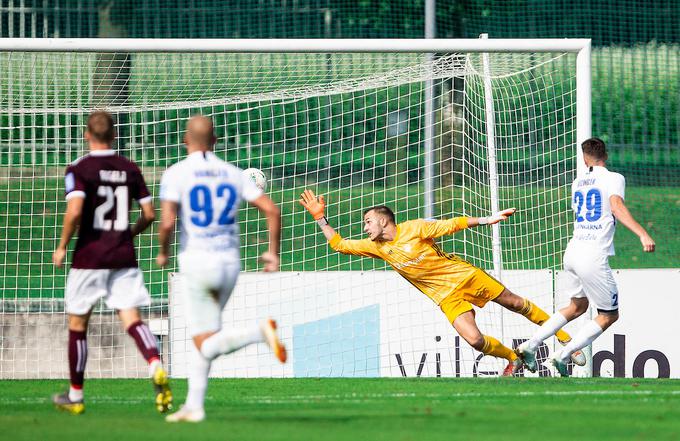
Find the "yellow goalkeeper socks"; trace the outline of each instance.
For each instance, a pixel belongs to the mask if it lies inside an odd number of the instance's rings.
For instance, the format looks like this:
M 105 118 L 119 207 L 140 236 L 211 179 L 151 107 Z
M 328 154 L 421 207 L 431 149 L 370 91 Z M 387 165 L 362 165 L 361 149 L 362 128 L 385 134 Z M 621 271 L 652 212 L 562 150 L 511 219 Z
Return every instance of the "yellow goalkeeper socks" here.
M 532 302 L 525 298 L 523 308 L 518 312 L 532 322 L 540 326 L 549 319 L 549 315 L 539 307 Z M 566 332 L 560 328 L 555 334 L 558 340 L 563 343 L 569 342 L 571 339 L 570 335 Z
M 509 361 L 514 361 L 517 357 L 513 350 L 505 346 L 499 341 L 495 338 L 490 336 L 484 336 L 484 345 L 481 351 L 486 355 L 490 355 L 506 359 Z

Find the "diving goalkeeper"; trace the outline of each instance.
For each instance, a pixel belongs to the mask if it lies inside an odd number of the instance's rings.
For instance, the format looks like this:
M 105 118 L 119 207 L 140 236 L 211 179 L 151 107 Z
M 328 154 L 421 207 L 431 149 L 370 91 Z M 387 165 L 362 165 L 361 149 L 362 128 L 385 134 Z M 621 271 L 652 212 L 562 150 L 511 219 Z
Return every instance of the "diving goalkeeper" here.
M 477 326 L 472 305 L 483 307 L 488 301 L 493 301 L 539 325 L 549 318 L 548 314 L 530 301 L 513 293 L 487 273 L 455 255 L 444 253 L 433 240 L 438 237 L 452 234 L 467 228 L 494 224 L 504 220 L 515 213 L 515 208 L 506 209 L 488 217 L 461 217 L 445 220 L 412 220 L 397 224 L 392 210 L 385 206 L 375 206 L 364 211 L 364 231 L 369 237 L 361 240 L 345 240 L 329 225 L 325 215 L 325 202 L 323 196 L 318 197 L 310 190 L 304 190 L 299 201 L 310 213 L 317 222 L 332 248 L 340 253 L 384 259 L 402 276 L 439 306 L 458 333 L 471 346 L 484 354 L 506 359 L 508 363 L 503 372 L 502 376 L 513 376 L 523 364 L 513 350 L 505 346 L 496 338 L 482 334 Z M 572 339 L 564 330 L 559 330 L 554 334 L 563 346 Z M 578 365 L 585 365 L 585 356 L 580 352 L 576 352 L 571 359 Z

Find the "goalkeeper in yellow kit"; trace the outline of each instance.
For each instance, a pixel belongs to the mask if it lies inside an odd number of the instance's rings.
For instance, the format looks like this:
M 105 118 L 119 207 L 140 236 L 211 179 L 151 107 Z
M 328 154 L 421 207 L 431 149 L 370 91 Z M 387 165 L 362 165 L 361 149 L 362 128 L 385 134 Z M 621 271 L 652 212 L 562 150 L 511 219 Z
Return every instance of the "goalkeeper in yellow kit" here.
M 445 220 L 428 220 L 418 219 L 397 224 L 392 210 L 385 206 L 378 206 L 367 209 L 364 213 L 364 231 L 369 237 L 361 240 L 345 240 L 329 225 L 325 215 L 325 202 L 323 196 L 317 198 L 311 190 L 305 190 L 301 196 L 300 203 L 310 212 L 321 228 L 332 249 L 341 253 L 384 259 L 402 276 L 439 306 L 462 338 L 480 352 L 509 360 L 502 376 L 512 376 L 522 365 L 515 352 L 493 337 L 482 334 L 476 324 L 472 305 L 483 307 L 488 301 L 493 301 L 539 325 L 549 318 L 548 314 L 530 301 L 513 293 L 485 272 L 455 255 L 444 253 L 433 240 L 444 235 L 449 235 L 467 228 L 496 223 L 506 219 L 516 212 L 514 208 L 504 210 L 488 217 L 461 217 Z M 572 339 L 564 330 L 559 330 L 554 334 L 563 345 Z M 576 364 L 585 365 L 585 357 L 580 351 L 571 356 Z

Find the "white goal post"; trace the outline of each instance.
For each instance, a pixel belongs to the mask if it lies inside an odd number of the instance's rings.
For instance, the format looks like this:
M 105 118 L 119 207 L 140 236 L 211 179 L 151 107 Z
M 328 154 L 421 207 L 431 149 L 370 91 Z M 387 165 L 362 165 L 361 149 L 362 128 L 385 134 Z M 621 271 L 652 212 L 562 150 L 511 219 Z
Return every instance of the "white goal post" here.
M 420 217 L 477 216 L 510 204 L 521 208 L 515 220 L 492 229 L 483 227 L 441 240 L 441 246 L 492 272 L 518 294 L 529 297 L 551 314 L 554 310 L 561 256 L 569 234 L 569 185 L 581 164 L 579 143 L 591 136 L 590 40 L 586 39 L 244 39 L 240 40 L 118 39 L 0 39 L 0 66 L 6 74 L 0 81 L 0 198 L 7 234 L 2 239 L 0 333 L 0 378 L 63 377 L 67 374 L 65 345 L 53 341 L 64 336 L 63 299 L 64 273 L 49 266 L 49 257 L 59 234 L 63 209 L 61 176 L 66 165 L 86 152 L 81 134 L 87 114 L 97 107 L 112 111 L 119 127 L 118 151 L 140 164 L 154 196 L 158 195 L 158 178 L 165 168 L 183 157 L 180 140 L 187 116 L 199 111 L 213 118 L 220 137 L 215 152 L 242 167 L 258 167 L 268 176 L 270 196 L 283 207 L 282 272 L 276 275 L 257 274 L 257 257 L 266 243 L 264 222 L 249 208 L 240 215 L 244 272 L 224 316 L 225 326 L 242 324 L 271 315 L 279 319 L 284 339 L 292 351 L 292 362 L 284 368 L 275 365 L 262 347 L 249 348 L 219 362 L 212 374 L 228 376 L 320 376 L 481 375 L 499 370 L 495 360 L 482 360 L 458 338 L 437 307 L 379 262 L 335 255 L 297 204 L 296 195 L 306 187 L 328 195 L 328 217 L 343 237 L 360 238 L 361 211 L 373 205 L 392 205 L 399 221 Z M 138 255 L 155 302 L 144 314 L 155 322 L 174 375 L 182 375 L 187 340 L 179 306 L 169 275 L 153 267 L 155 247 L 151 230 L 141 236 Z M 105 348 L 91 352 L 87 376 L 144 376 L 143 364 L 117 326 L 112 312 L 98 306 L 90 341 Z M 490 304 L 478 314 L 480 328 L 510 345 L 529 335 L 533 325 Z M 46 353 L 27 351 L 29 345 L 50 348 Z M 39 209 L 44 215 L 41 222 L 32 215 Z

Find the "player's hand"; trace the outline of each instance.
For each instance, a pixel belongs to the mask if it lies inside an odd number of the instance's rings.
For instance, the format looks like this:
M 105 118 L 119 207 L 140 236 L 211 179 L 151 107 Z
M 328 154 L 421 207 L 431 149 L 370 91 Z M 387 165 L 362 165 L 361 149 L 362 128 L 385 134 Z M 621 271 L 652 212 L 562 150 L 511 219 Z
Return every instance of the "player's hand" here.
M 319 196 L 318 199 L 314 192 L 310 190 L 305 190 L 301 195 L 300 204 L 304 206 L 309 212 L 313 216 L 314 220 L 319 220 L 325 216 L 325 201 L 323 196 Z
M 516 208 L 510 208 L 495 213 L 485 219 L 487 220 L 486 224 L 491 225 L 495 224 L 499 222 L 507 219 L 511 216 L 516 212 Z
M 654 252 L 655 250 L 655 243 L 653 239 L 647 234 L 646 234 L 640 237 L 641 244 L 642 242 L 643 250 L 646 252 Z
M 157 255 L 156 259 L 156 263 L 159 267 L 163 268 L 167 266 L 169 259 L 167 254 L 159 252 Z
M 52 261 L 55 266 L 59 268 L 61 268 L 62 267 L 66 256 L 67 250 L 64 248 L 57 248 L 54 252 L 52 257 Z
M 264 264 L 263 271 L 266 272 L 277 272 L 279 269 L 280 261 L 279 256 L 274 253 L 268 251 L 261 254 L 260 261 Z

